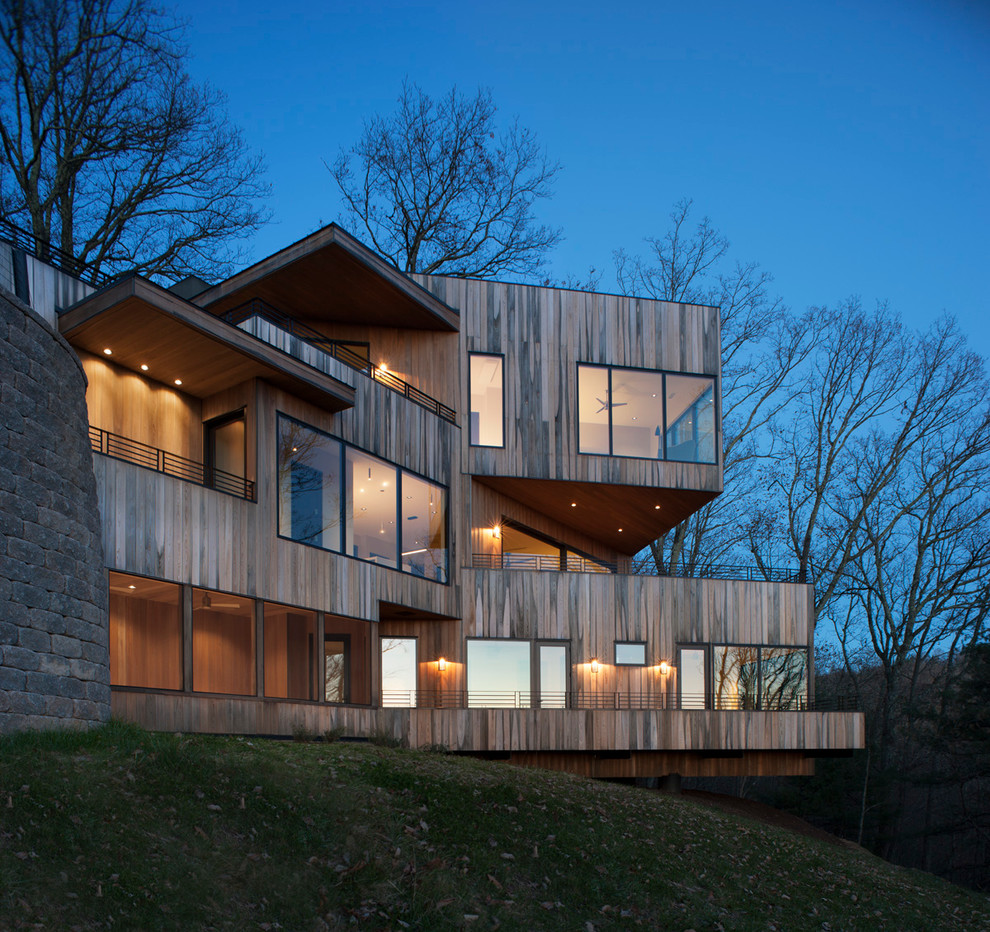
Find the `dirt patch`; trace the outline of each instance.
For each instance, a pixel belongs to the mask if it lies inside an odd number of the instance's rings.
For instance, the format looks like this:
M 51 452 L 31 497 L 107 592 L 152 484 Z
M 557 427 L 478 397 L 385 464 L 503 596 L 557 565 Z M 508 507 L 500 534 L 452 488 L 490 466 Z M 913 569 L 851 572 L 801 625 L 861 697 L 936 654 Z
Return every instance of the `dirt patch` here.
M 762 803 L 728 795 L 696 790 L 685 790 L 680 794 L 683 798 L 702 804 L 711 806 L 767 824 L 779 827 L 842 847 L 864 850 L 854 843 L 818 828 L 798 817 Z

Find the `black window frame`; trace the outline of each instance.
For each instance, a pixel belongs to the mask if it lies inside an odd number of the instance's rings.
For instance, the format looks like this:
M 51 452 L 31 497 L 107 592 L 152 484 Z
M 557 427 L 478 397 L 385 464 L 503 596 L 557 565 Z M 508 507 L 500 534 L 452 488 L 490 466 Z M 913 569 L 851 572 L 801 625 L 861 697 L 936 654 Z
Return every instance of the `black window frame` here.
M 468 383 L 468 428 L 467 432 L 469 447 L 480 449 L 506 449 L 506 403 L 505 354 L 477 351 L 468 351 L 468 361 L 467 373 Z M 501 445 L 488 444 L 473 443 L 471 439 L 471 416 L 474 412 L 471 402 L 472 397 L 471 382 L 471 359 L 476 356 L 481 356 L 500 359 L 501 365 L 502 382 L 501 389 L 502 394 Z
M 615 666 L 626 667 L 649 667 L 647 651 L 647 642 L 638 640 L 617 640 L 613 642 L 613 658 Z M 643 650 L 643 662 L 630 662 L 618 661 L 618 648 L 620 645 L 627 646 L 642 646 Z

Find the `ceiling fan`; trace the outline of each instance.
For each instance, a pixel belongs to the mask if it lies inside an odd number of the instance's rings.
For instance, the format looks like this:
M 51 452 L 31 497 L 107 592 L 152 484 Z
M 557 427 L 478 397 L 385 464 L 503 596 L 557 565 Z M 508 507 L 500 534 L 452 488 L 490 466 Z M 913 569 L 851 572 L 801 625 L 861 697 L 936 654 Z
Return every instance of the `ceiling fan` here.
M 610 391 L 606 390 L 606 399 L 596 398 L 596 399 L 602 407 L 595 413 L 600 413 L 610 408 L 627 405 L 629 403 L 623 402 L 609 402 Z
M 193 606 L 195 610 L 196 608 L 211 609 L 238 609 L 242 607 L 240 601 L 234 601 L 226 602 L 213 600 L 208 593 L 204 591 L 200 605 Z

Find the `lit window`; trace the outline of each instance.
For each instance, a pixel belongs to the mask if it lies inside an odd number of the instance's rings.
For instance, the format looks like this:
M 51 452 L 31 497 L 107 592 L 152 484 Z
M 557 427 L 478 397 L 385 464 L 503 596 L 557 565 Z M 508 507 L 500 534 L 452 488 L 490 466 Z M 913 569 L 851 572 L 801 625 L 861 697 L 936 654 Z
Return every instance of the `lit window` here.
M 478 446 L 502 447 L 504 443 L 503 360 L 501 356 L 477 354 L 469 354 L 470 402 L 470 444 Z
M 646 645 L 642 642 L 616 642 L 615 647 L 615 663 L 618 665 L 626 665 L 645 666 L 646 662 Z

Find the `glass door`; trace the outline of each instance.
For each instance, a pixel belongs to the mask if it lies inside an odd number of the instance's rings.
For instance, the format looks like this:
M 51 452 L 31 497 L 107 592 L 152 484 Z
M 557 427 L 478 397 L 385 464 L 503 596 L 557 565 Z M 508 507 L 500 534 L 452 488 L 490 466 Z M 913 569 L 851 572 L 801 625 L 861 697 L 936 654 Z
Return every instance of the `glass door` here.
M 706 709 L 706 649 L 702 647 L 679 647 L 678 676 L 678 696 L 681 709 Z
M 382 637 L 381 642 L 381 691 L 382 707 L 415 707 L 417 703 L 417 639 L 413 637 Z
M 538 645 L 539 657 L 538 671 L 539 675 L 538 693 L 540 708 L 566 708 L 567 700 L 568 674 L 567 644 L 550 644 L 544 643 Z

